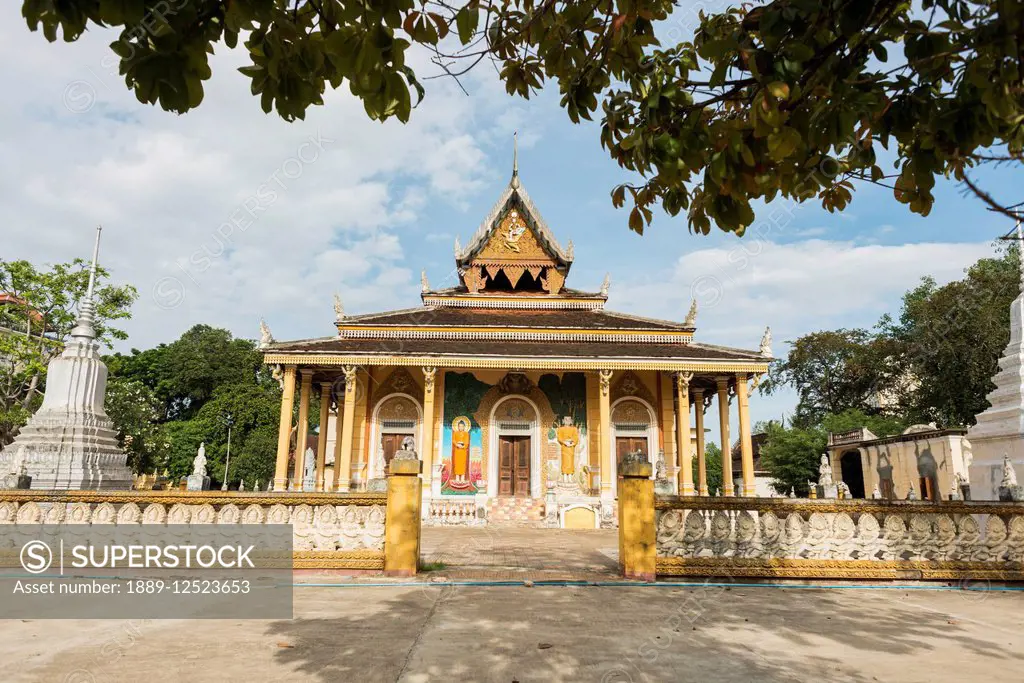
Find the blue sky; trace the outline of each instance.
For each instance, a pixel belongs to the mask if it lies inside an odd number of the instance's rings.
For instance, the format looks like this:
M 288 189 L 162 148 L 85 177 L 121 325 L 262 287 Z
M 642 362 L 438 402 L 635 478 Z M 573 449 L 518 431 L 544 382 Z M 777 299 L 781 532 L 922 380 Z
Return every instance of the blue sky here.
M 346 92 L 335 92 L 303 122 L 290 124 L 263 114 L 236 67 L 243 63 L 240 54 L 217 54 L 203 106 L 183 117 L 139 104 L 125 88 L 107 49 L 112 34 L 93 31 L 76 44 L 50 43 L 25 28 L 16 2 L 0 7 L 0 56 L 6 65 L 0 80 L 8 100 L 0 111 L 2 163 L 3 257 L 55 263 L 88 254 L 96 222 L 105 225 L 102 260 L 117 280 L 136 284 L 141 295 L 128 328 L 131 346 L 143 348 L 172 339 L 198 321 L 226 327 L 239 336 L 255 338 L 263 315 L 279 340 L 332 334 L 332 293 L 338 290 L 351 313 L 419 305 L 419 271 L 425 267 L 435 287 L 451 273 L 454 236 L 466 242 L 507 182 L 511 170 L 512 132 L 520 131 L 520 177 L 561 242 L 574 241 L 576 258 L 568 285 L 584 289 L 598 287 L 606 272 L 612 273 L 610 308 L 681 321 L 695 292 L 700 300 L 697 340 L 756 349 L 766 324 L 773 327 L 776 354 L 785 352 L 785 341 L 816 329 L 873 325 L 881 314 L 898 310 L 900 295 L 927 274 L 942 282 L 959 277 L 966 265 L 992 252 L 991 241 L 1011 227 L 949 182 L 938 183 L 936 207 L 928 218 L 913 216 L 884 189 L 861 186 L 847 212 L 835 216 L 807 203 L 789 212 L 779 203 L 758 210 L 759 235 L 690 235 L 684 217 L 660 216 L 641 238 L 626 229 L 627 212 L 611 208 L 610 189 L 627 177 L 598 146 L 598 124 L 571 125 L 550 92 L 528 102 L 507 97 L 491 72 L 481 70 L 467 80 L 468 98 L 451 83 L 435 80 L 409 125 L 372 123 Z M 753 398 L 754 419 L 774 418 L 793 409 L 793 395 Z M 988 178 L 995 196 L 1009 196 L 1024 178 L 1005 170 Z

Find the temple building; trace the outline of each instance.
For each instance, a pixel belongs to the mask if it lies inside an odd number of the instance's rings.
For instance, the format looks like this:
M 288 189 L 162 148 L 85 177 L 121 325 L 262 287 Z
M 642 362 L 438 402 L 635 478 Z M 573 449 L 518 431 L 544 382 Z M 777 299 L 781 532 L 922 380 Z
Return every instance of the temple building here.
M 545 522 L 552 526 L 594 527 L 614 521 L 617 467 L 624 455 L 640 453 L 654 463 L 658 492 L 708 496 L 704 458 L 705 411 L 716 402 L 723 443 L 739 435 L 741 473 L 724 472 L 725 495 L 755 495 L 748 399 L 750 390 L 771 362 L 768 332 L 758 351 L 737 349 L 695 342 L 696 303 L 683 321 L 659 320 L 607 310 L 608 278 L 598 292 L 578 291 L 567 286 L 574 257 L 571 241 L 563 248 L 538 212 L 514 170 L 509 183 L 466 247 L 455 244 L 456 286 L 435 291 L 423 276 L 420 307 L 362 315 L 346 315 L 336 297 L 336 334 L 325 338 L 275 342 L 264 326 L 262 347 L 266 363 L 273 365 L 283 388 L 274 490 L 300 489 L 307 444 L 306 430 L 295 430 L 294 403 L 299 403 L 297 424 L 305 426 L 314 392 L 319 393 L 321 436 L 315 456 L 315 490 L 348 491 L 381 488 L 392 456 L 412 437 L 423 465 L 424 519 L 429 523 Z M 729 401 L 736 400 L 738 424 L 730 424 Z M 722 466 L 733 469 L 728 456 Z

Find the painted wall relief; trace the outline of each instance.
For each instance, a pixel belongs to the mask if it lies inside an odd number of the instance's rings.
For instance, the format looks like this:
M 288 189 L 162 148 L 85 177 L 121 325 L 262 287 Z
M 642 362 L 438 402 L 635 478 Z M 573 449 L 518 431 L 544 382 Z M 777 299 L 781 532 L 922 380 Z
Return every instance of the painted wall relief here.
M 586 405 L 586 377 L 584 373 L 568 372 L 560 376 L 553 374 L 544 374 L 539 378 L 538 387 L 545 394 L 554 413 L 554 419 L 547 431 L 548 442 L 557 445 L 558 459 L 548 462 L 547 473 L 549 485 L 557 481 L 578 483 L 580 488 L 586 490 L 591 487 L 587 432 Z
M 486 488 L 482 464 L 483 458 L 482 431 L 474 416 L 485 393 L 492 387 L 479 380 L 471 373 L 447 372 L 445 376 L 444 417 L 441 470 L 441 493 L 451 495 L 472 495 Z

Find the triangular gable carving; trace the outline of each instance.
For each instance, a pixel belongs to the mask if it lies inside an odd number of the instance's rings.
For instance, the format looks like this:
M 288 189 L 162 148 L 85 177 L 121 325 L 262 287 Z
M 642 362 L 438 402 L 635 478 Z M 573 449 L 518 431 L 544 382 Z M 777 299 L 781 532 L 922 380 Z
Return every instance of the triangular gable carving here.
M 571 250 L 567 251 L 561 247 L 529 197 L 525 189 L 519 184 L 518 177 L 514 177 L 488 215 L 481 224 L 465 249 L 457 250 L 456 257 L 457 265 L 461 267 L 469 264 L 490 244 L 493 236 L 505 228 L 510 214 L 515 211 L 532 233 L 535 242 L 546 255 L 560 266 L 567 268 L 571 265 L 573 258 Z
M 513 261 L 526 265 L 556 266 L 557 259 L 541 245 L 537 237 L 518 210 L 513 208 L 504 217 L 496 230 L 492 232 L 484 246 L 469 262 L 487 265 L 488 272 L 493 278 L 495 275 L 490 264 Z

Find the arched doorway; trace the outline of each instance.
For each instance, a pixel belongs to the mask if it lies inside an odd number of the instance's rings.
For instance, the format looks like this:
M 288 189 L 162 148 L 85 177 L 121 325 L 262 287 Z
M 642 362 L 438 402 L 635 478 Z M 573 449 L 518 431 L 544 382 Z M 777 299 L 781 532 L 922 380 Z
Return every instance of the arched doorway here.
M 614 454 L 612 478 L 612 491 L 617 492 L 617 475 L 622 458 L 626 453 L 642 452 L 653 465 L 656 459 L 658 441 L 657 426 L 651 406 L 641 399 L 634 397 L 625 397 L 617 401 L 611 406 L 612 440 Z
M 504 497 L 528 497 L 539 498 L 542 494 L 541 439 L 538 407 L 529 399 L 520 395 L 510 395 L 495 403 L 490 416 L 490 440 L 488 452 L 488 495 Z
M 397 393 L 387 396 L 377 403 L 372 419 L 373 431 L 371 456 L 367 475 L 369 479 L 386 477 L 389 471 L 389 464 L 395 453 L 401 449 L 401 442 L 410 435 L 415 439 L 418 449 L 421 442 L 422 410 L 418 402 L 410 395 Z
M 938 489 L 937 462 L 931 453 L 930 449 L 926 449 L 917 456 L 917 464 L 919 479 L 919 496 L 921 500 L 925 500 L 936 501 L 941 500 L 941 494 Z
M 865 498 L 865 486 L 861 454 L 856 450 L 851 450 L 843 453 L 840 460 L 841 473 L 842 481 L 849 487 L 851 498 L 860 499 Z

